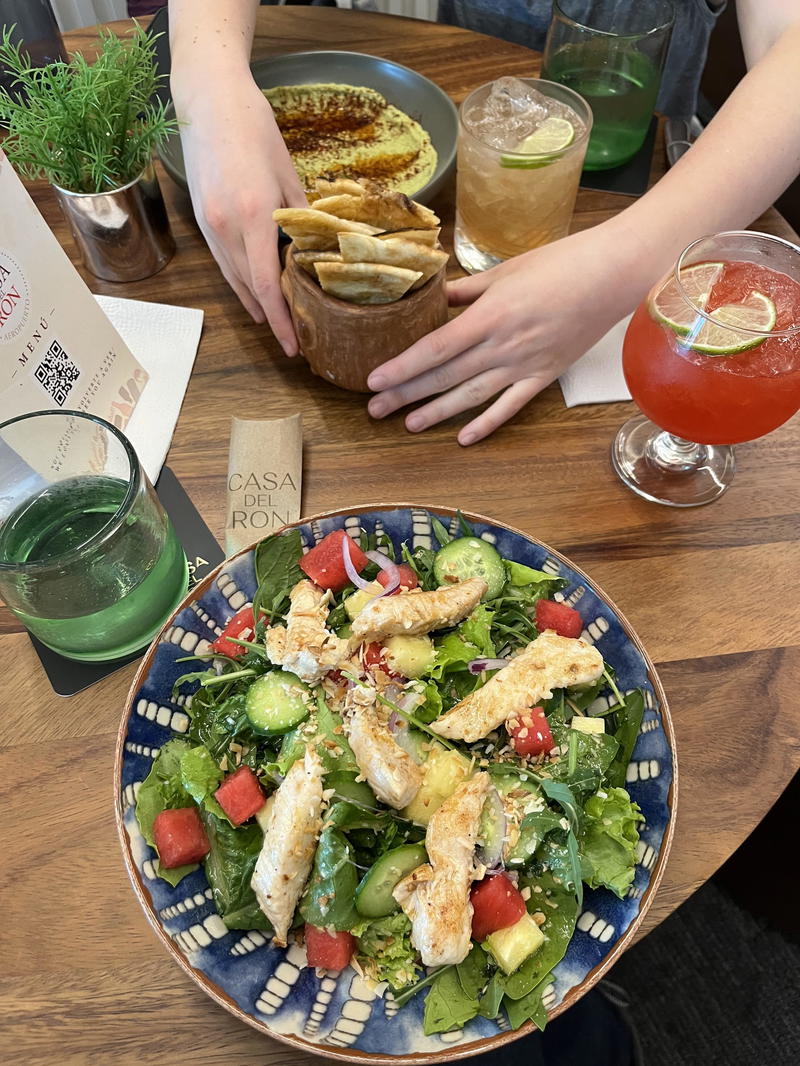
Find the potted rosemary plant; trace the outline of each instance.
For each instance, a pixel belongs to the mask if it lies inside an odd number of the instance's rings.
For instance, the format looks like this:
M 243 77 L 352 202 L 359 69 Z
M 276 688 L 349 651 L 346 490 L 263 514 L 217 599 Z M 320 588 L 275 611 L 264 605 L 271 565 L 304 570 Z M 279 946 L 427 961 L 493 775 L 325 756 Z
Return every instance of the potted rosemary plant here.
M 88 269 L 97 276 L 114 281 L 131 281 L 152 275 L 167 263 L 175 248 L 152 161 L 152 151 L 177 124 L 165 116 L 163 105 L 153 97 L 159 80 L 155 67 L 153 41 L 138 24 L 129 37 L 121 38 L 109 31 L 101 31 L 99 55 L 91 64 L 80 54 L 39 67 L 32 66 L 19 46 L 11 41 L 11 27 L 4 28 L 0 45 L 0 61 L 18 94 L 0 90 L 0 123 L 8 127 L 2 148 L 23 177 L 47 179 L 53 186 Z

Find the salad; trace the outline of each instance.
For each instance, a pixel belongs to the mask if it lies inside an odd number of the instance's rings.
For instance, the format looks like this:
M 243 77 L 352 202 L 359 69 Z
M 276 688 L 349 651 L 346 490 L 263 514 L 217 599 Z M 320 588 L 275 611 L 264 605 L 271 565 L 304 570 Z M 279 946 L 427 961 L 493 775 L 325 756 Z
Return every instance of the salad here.
M 473 1017 L 506 1015 L 512 1027 L 547 1023 L 541 997 L 574 932 L 585 885 L 625 896 L 633 879 L 641 813 L 624 788 L 626 771 L 643 718 L 644 693 L 618 691 L 613 668 L 582 635 L 584 620 L 559 596 L 564 580 L 503 557 L 459 516 L 459 537 L 432 518 L 438 549 L 403 544 L 398 552 L 386 535 L 331 532 L 305 554 L 298 529 L 271 536 L 255 548 L 256 594 L 174 684 L 191 719 L 187 734 L 163 745 L 138 793 L 136 814 L 144 839 L 158 851 L 158 874 L 174 886 L 202 862 L 217 910 L 228 929 L 263 929 L 281 947 L 292 941 L 304 943 L 309 966 L 334 972 L 350 966 L 391 992 L 399 1006 L 425 988 L 424 1033 L 461 1029 Z

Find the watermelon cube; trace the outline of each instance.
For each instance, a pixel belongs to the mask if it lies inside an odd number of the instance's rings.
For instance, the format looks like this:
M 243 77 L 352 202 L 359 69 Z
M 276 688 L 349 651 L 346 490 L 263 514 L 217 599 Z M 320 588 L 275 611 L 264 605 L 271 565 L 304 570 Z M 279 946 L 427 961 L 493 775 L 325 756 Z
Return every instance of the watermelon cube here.
M 256 775 L 248 766 L 242 766 L 225 778 L 214 794 L 227 816 L 234 825 L 240 825 L 254 815 L 265 803 L 266 795 Z
M 210 843 L 196 807 L 183 808 L 162 810 L 155 818 L 153 826 L 153 835 L 161 863 L 166 868 L 173 868 L 197 862 L 210 852 Z

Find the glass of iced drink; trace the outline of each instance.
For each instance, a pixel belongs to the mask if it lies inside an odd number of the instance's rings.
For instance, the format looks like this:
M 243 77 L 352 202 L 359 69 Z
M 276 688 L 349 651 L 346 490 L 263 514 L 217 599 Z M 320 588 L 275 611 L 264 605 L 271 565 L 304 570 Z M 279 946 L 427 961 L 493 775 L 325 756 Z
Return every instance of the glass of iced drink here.
M 461 105 L 459 120 L 455 253 L 460 265 L 471 274 L 485 270 L 515 256 L 567 235 L 592 122 L 591 109 L 577 93 L 567 87 L 538 79 L 503 77 L 472 92 Z
M 622 4 L 617 0 L 553 0 L 553 10 L 543 59 L 542 76 L 574 89 L 590 104 L 594 120 L 584 165 L 586 170 L 602 170 L 622 165 L 636 154 L 645 139 L 654 111 L 674 18 L 671 0 L 640 0 Z
M 44 644 L 67 658 L 83 661 L 110 661 L 145 648 L 184 596 L 188 585 L 188 564 L 173 527 L 126 437 L 107 421 L 81 412 L 53 410 L 21 416 L 0 425 L 0 596 L 23 623 Z
M 733 231 L 698 239 L 683 252 L 673 270 L 655 285 L 630 321 L 623 347 L 623 369 L 632 397 L 643 413 L 629 420 L 617 434 L 611 456 L 619 476 L 634 492 L 652 501 L 682 507 L 709 503 L 728 489 L 734 474 L 733 444 L 753 440 L 773 431 L 800 410 L 800 248 L 780 238 L 749 231 Z

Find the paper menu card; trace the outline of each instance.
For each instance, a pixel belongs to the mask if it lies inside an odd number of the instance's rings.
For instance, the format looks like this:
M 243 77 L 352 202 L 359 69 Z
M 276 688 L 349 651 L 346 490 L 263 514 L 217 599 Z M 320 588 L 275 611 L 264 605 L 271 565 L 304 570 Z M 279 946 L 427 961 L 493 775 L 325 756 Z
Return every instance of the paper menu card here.
M 72 409 L 95 414 L 124 430 L 149 377 L 114 329 L 46 223 L 4 154 L 0 149 L 0 421 L 37 410 Z

